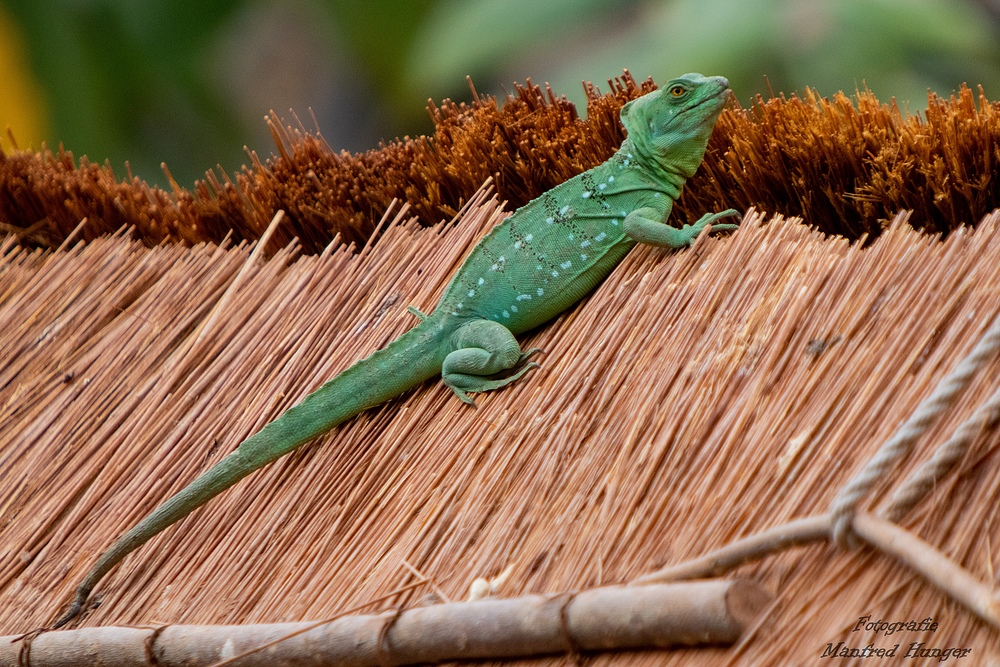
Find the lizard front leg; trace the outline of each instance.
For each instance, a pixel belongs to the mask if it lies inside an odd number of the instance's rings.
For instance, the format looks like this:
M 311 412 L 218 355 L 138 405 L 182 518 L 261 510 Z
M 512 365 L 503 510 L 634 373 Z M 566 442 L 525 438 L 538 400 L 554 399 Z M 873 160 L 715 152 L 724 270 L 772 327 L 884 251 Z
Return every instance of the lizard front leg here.
M 717 219 L 741 215 L 733 209 L 702 216 L 696 223 L 678 229 L 665 224 L 666 216 L 661 216 L 654 208 L 640 208 L 629 214 L 624 221 L 624 229 L 627 235 L 638 242 L 661 247 L 678 248 L 691 244 L 707 225 L 713 225 L 712 230 L 733 230 L 739 227 L 734 224 L 714 224 Z
M 481 319 L 471 321 L 461 326 L 452 336 L 452 343 L 455 349 L 446 356 L 442 366 L 442 379 L 464 403 L 476 405 L 467 392 L 481 392 L 500 388 L 515 381 L 532 369 L 539 367 L 537 363 L 523 363 L 539 349 L 533 348 L 523 353 L 512 332 L 501 324 L 490 320 Z M 517 368 L 523 366 L 508 377 L 495 377 L 502 372 Z

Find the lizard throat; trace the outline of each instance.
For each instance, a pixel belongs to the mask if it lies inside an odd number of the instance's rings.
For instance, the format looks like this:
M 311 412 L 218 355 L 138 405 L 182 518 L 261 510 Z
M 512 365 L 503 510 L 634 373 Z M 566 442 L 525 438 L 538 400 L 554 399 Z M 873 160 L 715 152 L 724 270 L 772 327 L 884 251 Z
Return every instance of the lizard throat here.
M 671 162 L 665 163 L 657 158 L 647 145 L 633 141 L 631 137 L 627 137 L 623 143 L 619 152 L 634 155 L 633 167 L 646 173 L 651 183 L 656 183 L 662 191 L 676 201 L 680 196 L 684 183 L 690 175 L 687 169 Z

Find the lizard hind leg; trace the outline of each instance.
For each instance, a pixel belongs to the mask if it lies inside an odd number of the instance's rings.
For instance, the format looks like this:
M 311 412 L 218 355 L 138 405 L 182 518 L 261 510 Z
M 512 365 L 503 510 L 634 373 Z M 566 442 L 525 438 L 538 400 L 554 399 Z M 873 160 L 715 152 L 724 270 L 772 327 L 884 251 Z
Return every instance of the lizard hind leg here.
M 533 362 L 525 363 L 530 356 L 539 350 L 534 348 L 522 354 L 520 347 L 511 331 L 499 323 L 484 319 L 467 322 L 452 335 L 453 351 L 446 356 L 442 366 L 442 380 L 463 402 L 476 406 L 468 392 L 483 392 L 503 387 L 519 379 L 526 373 L 540 365 Z

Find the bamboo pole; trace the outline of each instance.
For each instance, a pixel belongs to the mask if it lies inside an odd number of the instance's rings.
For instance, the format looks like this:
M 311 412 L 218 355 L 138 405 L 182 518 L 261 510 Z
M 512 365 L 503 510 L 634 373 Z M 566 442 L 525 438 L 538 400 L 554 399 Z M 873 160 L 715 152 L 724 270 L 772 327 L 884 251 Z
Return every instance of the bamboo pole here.
M 579 592 L 440 604 L 372 615 L 349 616 L 318 624 L 307 622 L 236 626 L 173 625 L 160 628 L 105 627 L 44 633 L 20 642 L 12 637 L 0 637 L 0 667 L 29 663 L 35 667 L 59 667 L 82 664 L 99 664 L 105 667 L 128 667 L 155 664 L 161 667 L 215 665 L 219 663 L 266 667 L 323 665 L 362 666 L 404 665 L 456 660 L 524 657 L 556 653 L 734 643 L 771 601 L 771 595 L 751 580 L 700 581 L 638 587 L 602 587 Z

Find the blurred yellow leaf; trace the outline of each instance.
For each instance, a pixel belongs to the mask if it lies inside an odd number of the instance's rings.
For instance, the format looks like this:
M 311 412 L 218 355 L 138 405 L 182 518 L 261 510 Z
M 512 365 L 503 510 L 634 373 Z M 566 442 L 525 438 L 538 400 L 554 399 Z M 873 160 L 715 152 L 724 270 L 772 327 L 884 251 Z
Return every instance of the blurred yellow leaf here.
M 44 132 L 47 125 L 47 115 L 41 88 L 35 80 L 28 63 L 21 36 L 16 25 L 4 8 L 0 5 L 0 148 L 6 151 L 13 149 L 8 132 L 12 132 L 19 148 L 39 147 L 44 137 Z

